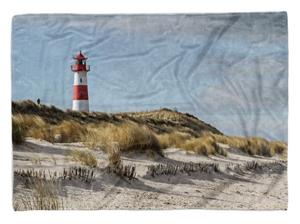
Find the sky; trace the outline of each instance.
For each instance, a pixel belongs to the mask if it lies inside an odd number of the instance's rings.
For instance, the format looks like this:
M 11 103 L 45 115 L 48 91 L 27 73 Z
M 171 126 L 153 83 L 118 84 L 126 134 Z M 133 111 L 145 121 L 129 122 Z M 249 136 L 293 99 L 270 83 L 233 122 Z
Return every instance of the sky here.
M 134 15 L 81 15 L 63 14 L 19 15 L 14 17 L 12 23 L 12 100 L 30 99 L 34 101 L 39 97 L 42 103 L 65 109 L 72 108 L 73 73 L 69 67 L 75 62 L 72 58 L 80 49 L 88 58 L 87 63 L 92 67 L 88 75 L 90 110 L 108 112 L 133 111 L 143 111 L 164 108 L 168 108 L 190 113 L 202 120 L 214 126 L 227 135 L 260 136 L 270 139 L 287 140 L 288 98 L 288 49 L 287 16 L 284 12 L 271 13 L 197 14 Z

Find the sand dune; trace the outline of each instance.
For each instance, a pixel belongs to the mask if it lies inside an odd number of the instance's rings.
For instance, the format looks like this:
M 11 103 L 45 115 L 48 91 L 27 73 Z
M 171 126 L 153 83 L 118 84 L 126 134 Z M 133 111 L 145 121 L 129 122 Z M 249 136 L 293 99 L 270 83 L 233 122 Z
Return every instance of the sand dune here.
M 232 149 L 225 145 L 220 145 L 228 151 L 227 157 L 219 156 L 201 156 L 189 153 L 181 149 L 171 148 L 164 151 L 165 157 L 154 154 L 150 151 L 145 153 L 131 152 L 122 155 L 122 160 L 125 165 L 134 165 L 136 169 L 136 180 L 127 180 L 105 170 L 108 164 L 107 155 L 101 151 L 91 151 L 80 143 L 57 143 L 53 144 L 46 141 L 28 138 L 24 144 L 14 146 L 13 155 L 15 171 L 23 169 L 45 170 L 49 173 L 53 172 L 62 173 L 64 169 L 74 166 L 83 166 L 79 163 L 74 161 L 69 155 L 74 150 L 81 150 L 90 151 L 98 158 L 98 167 L 94 169 L 95 177 L 91 183 L 86 183 L 78 179 L 58 181 L 59 197 L 63 202 L 63 209 L 179 209 L 192 208 L 215 209 L 287 209 L 287 178 L 286 163 L 276 156 L 269 158 L 257 156 L 253 157 L 243 153 L 239 150 Z M 175 175 L 161 175 L 153 177 L 148 172 L 149 166 L 159 164 L 163 165 L 174 166 L 189 162 L 198 163 L 211 163 L 218 164 L 219 172 L 209 171 L 205 172 L 197 171 L 189 173 L 179 172 Z M 22 201 L 27 194 L 31 194 L 31 190 L 27 188 L 21 176 L 14 176 L 14 204 L 20 205 L 18 209 L 22 210 Z M 252 161 L 256 161 L 262 167 L 253 170 L 244 168 Z

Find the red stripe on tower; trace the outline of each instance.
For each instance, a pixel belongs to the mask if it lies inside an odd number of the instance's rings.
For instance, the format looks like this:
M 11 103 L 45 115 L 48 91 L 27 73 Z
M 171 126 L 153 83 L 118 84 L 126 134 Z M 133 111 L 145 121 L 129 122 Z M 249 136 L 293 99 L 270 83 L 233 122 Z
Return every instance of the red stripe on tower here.
M 74 85 L 73 90 L 73 100 L 88 100 L 88 86 L 86 85 Z

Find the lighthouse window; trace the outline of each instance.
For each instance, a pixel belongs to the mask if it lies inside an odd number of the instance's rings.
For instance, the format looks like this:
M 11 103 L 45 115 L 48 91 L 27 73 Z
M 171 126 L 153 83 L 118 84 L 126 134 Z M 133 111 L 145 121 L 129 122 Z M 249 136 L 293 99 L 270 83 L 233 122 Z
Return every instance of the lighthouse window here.
M 80 78 L 80 83 L 82 83 L 82 78 Z

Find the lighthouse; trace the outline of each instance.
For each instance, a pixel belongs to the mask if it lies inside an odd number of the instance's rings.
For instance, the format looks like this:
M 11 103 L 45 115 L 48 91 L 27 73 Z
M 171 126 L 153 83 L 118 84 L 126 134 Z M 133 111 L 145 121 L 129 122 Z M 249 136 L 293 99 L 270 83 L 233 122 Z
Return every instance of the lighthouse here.
M 73 101 L 72 110 L 75 111 L 83 111 L 88 112 L 89 110 L 88 88 L 87 79 L 87 72 L 90 71 L 90 66 L 86 64 L 87 59 L 88 58 L 83 55 L 81 51 L 78 54 L 72 58 L 75 60 L 75 64 L 71 65 L 71 69 L 74 73 L 73 97 Z

